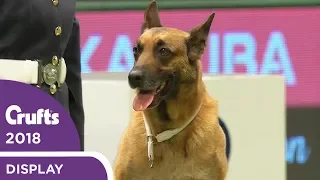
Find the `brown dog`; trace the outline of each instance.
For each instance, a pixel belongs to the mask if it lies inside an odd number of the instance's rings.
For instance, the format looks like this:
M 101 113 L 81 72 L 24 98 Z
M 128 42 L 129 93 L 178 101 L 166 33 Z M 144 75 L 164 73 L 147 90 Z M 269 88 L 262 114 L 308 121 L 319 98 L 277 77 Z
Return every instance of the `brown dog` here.
M 134 110 L 131 121 L 122 138 L 114 169 L 115 180 L 224 180 L 227 171 L 226 144 L 223 132 L 219 125 L 217 115 L 217 102 L 209 96 L 202 80 L 201 57 L 205 49 L 207 39 L 214 14 L 211 15 L 205 23 L 192 29 L 189 33 L 177 29 L 162 27 L 158 13 L 156 2 L 152 1 L 145 13 L 145 20 L 143 26 L 143 31 L 134 48 L 135 64 L 128 77 L 131 88 L 136 89 L 137 93 L 133 103 Z

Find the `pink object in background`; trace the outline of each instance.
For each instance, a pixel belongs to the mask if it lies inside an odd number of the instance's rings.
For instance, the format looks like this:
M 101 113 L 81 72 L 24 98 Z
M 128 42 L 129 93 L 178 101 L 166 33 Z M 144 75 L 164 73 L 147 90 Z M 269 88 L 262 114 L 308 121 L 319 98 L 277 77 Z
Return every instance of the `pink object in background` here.
M 208 47 L 202 59 L 205 73 L 222 74 L 242 73 L 255 74 L 282 74 L 286 77 L 287 91 L 287 105 L 292 106 L 299 106 L 320 105 L 320 20 L 320 8 L 269 8 L 267 9 L 254 9 L 194 10 L 164 10 L 160 12 L 163 25 L 184 30 L 188 30 L 204 22 L 212 12 L 216 12 L 208 42 Z M 82 12 L 76 13 L 81 25 L 82 72 L 96 72 L 100 71 L 121 72 L 129 71 L 133 63 L 132 48 L 139 34 L 143 16 L 143 11 L 108 11 L 104 12 Z

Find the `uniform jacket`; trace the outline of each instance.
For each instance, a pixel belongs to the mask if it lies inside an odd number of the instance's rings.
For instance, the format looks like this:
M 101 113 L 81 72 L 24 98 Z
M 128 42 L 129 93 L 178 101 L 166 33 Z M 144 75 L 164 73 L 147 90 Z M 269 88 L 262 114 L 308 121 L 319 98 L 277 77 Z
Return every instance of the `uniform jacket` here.
M 19 60 L 30 59 L 40 59 L 45 64 L 51 63 L 53 56 L 64 57 L 67 65 L 67 75 L 66 82 L 57 92 L 54 96 L 69 112 L 76 126 L 80 136 L 81 148 L 83 151 L 84 121 L 84 116 L 82 98 L 81 72 L 80 61 L 80 36 L 79 23 L 75 17 L 75 8 L 76 0 L 0 0 L 0 59 L 15 59 Z M 44 91 L 48 92 L 48 87 L 43 87 Z

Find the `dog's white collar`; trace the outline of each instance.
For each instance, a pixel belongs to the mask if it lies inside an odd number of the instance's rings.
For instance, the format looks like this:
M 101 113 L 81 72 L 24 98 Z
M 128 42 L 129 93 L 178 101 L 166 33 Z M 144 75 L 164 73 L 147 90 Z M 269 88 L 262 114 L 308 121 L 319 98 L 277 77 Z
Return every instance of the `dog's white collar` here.
M 150 164 L 150 167 L 153 167 L 154 154 L 153 150 L 154 140 L 155 138 L 156 142 L 162 142 L 168 140 L 179 133 L 191 123 L 197 115 L 201 109 L 202 103 L 201 103 L 199 107 L 195 113 L 182 127 L 174 129 L 164 131 L 156 135 L 153 135 L 151 131 L 150 127 L 144 115 L 143 116 L 144 121 L 145 125 L 146 133 L 147 137 L 148 155 L 149 160 Z

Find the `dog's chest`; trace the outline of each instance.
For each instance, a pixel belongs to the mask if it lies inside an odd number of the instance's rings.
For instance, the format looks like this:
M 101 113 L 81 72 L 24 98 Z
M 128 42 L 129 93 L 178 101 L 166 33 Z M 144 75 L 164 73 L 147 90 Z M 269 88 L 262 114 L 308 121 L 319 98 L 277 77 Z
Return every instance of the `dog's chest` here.
M 140 179 L 147 180 L 192 180 L 197 179 L 201 180 L 212 179 L 212 169 L 205 168 L 195 161 L 194 159 L 192 160 L 185 156 L 185 154 L 178 152 L 174 152 L 168 151 L 157 155 L 155 158 L 154 164 L 152 168 L 150 168 L 146 155 L 146 159 L 145 163 L 135 166 L 137 168 L 131 168 L 129 177 L 136 177 L 132 180 L 138 179 L 136 180 L 142 180 Z

